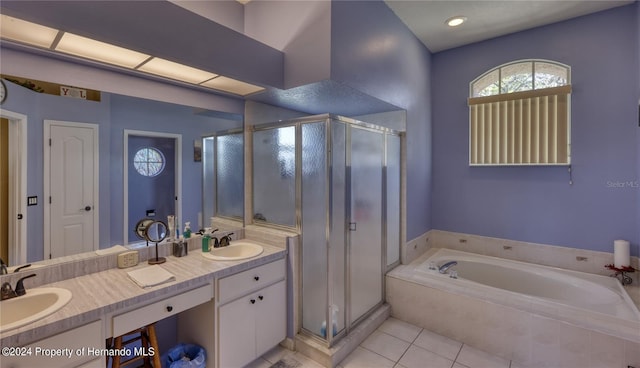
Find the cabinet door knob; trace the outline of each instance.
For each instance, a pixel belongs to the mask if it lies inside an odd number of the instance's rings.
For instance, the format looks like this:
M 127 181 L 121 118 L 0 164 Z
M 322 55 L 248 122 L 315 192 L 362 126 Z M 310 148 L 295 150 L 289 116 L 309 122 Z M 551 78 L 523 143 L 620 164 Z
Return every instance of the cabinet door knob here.
M 261 294 L 258 298 L 261 300 L 265 299 L 264 298 Z
M 254 299 L 250 299 L 251 304 L 255 304 L 256 300 Z
M 173 309 L 173 307 L 169 305 L 169 306 L 166 307 L 167 312 L 171 312 Z
M 254 276 L 254 280 L 257 281 L 259 281 L 260 277 L 258 276 Z

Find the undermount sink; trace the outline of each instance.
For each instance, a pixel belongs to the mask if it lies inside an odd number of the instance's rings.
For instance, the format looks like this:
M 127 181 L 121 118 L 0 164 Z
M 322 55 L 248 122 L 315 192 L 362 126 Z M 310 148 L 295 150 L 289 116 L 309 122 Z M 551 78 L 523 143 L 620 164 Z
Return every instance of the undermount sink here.
M 0 302 L 0 333 L 23 326 L 43 318 L 57 311 L 69 302 L 72 296 L 71 291 L 61 288 L 48 288 L 38 288 L 28 289 L 25 295 L 5 300 Z
M 260 255 L 264 251 L 263 247 L 257 244 L 248 242 L 237 241 L 230 244 L 232 245 L 218 248 L 214 248 L 209 252 L 201 253 L 205 258 L 220 261 L 242 260 Z

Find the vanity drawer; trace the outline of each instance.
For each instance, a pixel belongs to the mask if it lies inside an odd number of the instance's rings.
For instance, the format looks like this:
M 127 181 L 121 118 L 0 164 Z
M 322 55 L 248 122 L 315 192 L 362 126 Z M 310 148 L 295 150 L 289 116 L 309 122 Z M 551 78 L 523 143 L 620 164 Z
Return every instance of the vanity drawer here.
M 229 276 L 219 279 L 217 290 L 218 294 L 217 297 L 218 303 L 223 303 L 264 287 L 275 282 L 285 278 L 285 259 L 280 260 L 260 266 Z
M 120 336 L 130 331 L 163 319 L 209 301 L 213 298 L 213 289 L 211 284 L 206 285 L 162 300 L 133 310 L 113 317 L 112 334 L 113 337 Z

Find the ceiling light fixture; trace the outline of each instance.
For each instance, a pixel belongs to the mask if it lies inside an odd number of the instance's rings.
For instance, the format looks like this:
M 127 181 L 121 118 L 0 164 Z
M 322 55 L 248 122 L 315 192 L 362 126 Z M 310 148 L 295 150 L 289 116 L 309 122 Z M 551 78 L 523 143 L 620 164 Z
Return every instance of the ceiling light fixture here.
M 227 77 L 221 76 L 204 82 L 199 85 L 243 96 L 263 90 L 265 88 L 240 81 Z
M 466 17 L 462 16 L 455 16 L 446 20 L 445 23 L 446 24 L 451 27 L 456 27 L 464 23 L 467 19 Z
M 0 22 L 0 34 L 2 38 L 20 42 L 40 47 L 46 48 L 50 48 L 59 31 L 58 30 L 34 23 L 15 18 L 2 14 L 1 13 Z
M 64 33 L 54 50 L 77 56 L 106 63 L 129 68 L 134 68 L 139 65 L 144 61 L 150 58 L 150 55 L 145 54 L 110 44 L 69 33 Z
M 265 88 L 178 63 L 110 44 L 12 17 L 0 13 L 0 38 L 30 45 L 99 62 L 118 66 L 196 85 L 243 96 L 264 90 Z
M 217 76 L 216 74 L 160 58 L 155 57 L 138 67 L 137 70 L 173 79 L 195 84 L 199 84 Z

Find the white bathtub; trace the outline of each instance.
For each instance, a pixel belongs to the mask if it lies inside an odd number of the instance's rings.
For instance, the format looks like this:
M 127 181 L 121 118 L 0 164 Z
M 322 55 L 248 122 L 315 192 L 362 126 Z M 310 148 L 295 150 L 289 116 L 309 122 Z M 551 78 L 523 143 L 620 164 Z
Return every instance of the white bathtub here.
M 640 367 L 640 357 L 636 353 L 640 348 L 640 313 L 618 280 L 613 278 L 514 261 L 448 249 L 432 249 L 411 264 L 398 266 L 386 275 L 386 301 L 391 306 L 392 316 L 476 348 L 530 367 L 620 367 L 630 365 Z M 428 268 L 431 261 L 438 267 L 449 261 L 457 261 L 459 265 L 449 268 L 458 272 L 458 279 Z
M 415 266 L 415 272 L 440 279 L 452 284 L 473 287 L 477 286 L 481 287 L 485 286 L 519 294 L 528 297 L 538 298 L 542 301 L 561 304 L 608 315 L 626 320 L 640 321 L 640 313 L 637 308 L 620 283 L 616 278 L 560 269 L 527 263 L 447 249 L 440 249 Z M 450 261 L 456 261 L 457 265 L 451 267 L 448 271 L 456 271 L 458 279 L 450 279 L 450 273 L 440 274 L 437 269 L 429 270 L 430 265 L 437 268 Z

